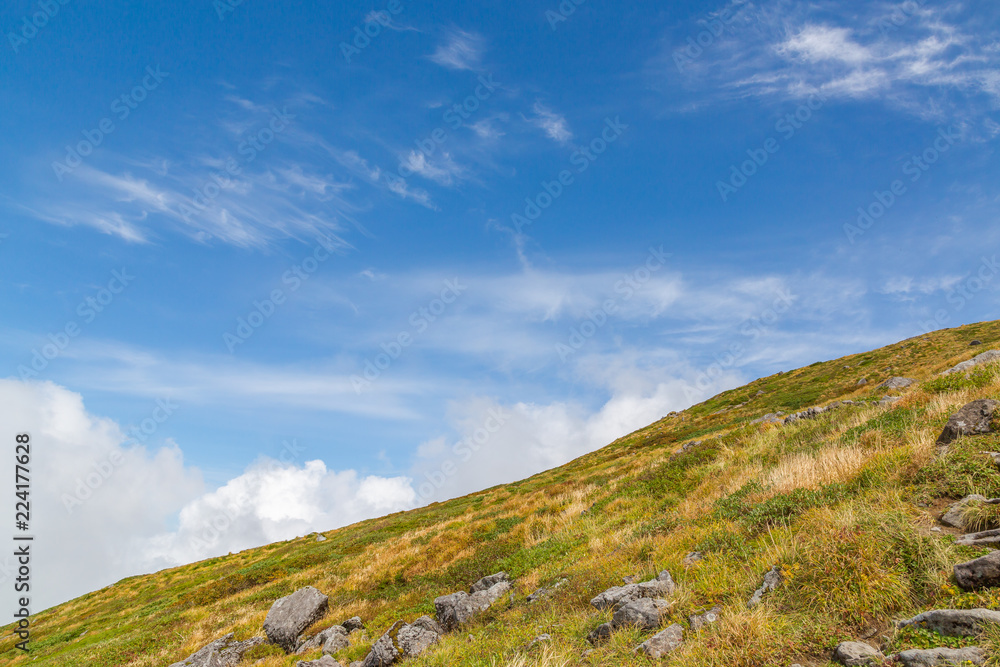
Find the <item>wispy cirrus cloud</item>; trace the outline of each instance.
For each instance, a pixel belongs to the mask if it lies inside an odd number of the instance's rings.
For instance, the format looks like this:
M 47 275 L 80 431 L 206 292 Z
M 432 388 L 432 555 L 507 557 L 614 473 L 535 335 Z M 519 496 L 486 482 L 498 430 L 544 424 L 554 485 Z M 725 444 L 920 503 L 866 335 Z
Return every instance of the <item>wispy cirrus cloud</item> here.
M 549 138 L 561 144 L 566 144 L 572 139 L 573 135 L 569 128 L 568 122 L 564 116 L 555 112 L 542 103 L 536 101 L 532 108 L 535 115 L 536 116 L 528 120 L 534 125 L 542 129 Z
M 485 48 L 485 40 L 481 35 L 455 28 L 448 31 L 444 42 L 438 46 L 434 53 L 429 57 L 431 61 L 448 69 L 461 70 L 474 70 L 478 68 Z

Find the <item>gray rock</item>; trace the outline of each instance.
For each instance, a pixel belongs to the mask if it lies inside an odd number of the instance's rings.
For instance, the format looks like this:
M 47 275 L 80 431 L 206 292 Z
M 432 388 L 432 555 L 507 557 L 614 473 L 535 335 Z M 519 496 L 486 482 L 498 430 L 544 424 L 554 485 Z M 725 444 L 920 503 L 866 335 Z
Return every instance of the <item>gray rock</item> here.
M 543 643 L 551 642 L 551 634 L 545 633 L 536 637 L 532 640 L 526 645 L 524 650 L 529 650 Z
M 898 377 L 893 377 L 878 385 L 877 388 L 881 389 L 892 390 L 904 389 L 914 384 L 916 381 L 910 378 Z
M 1000 360 L 1000 350 L 990 350 L 979 355 L 970 360 L 961 363 L 941 373 L 944 376 L 956 373 L 961 373 L 970 371 L 977 366 Z
M 595 646 L 610 639 L 613 629 L 611 623 L 603 623 L 589 633 L 587 638 L 588 642 Z
M 1000 452 L 984 451 L 982 453 L 990 457 L 994 465 L 1000 466 Z
M 443 631 L 440 625 L 429 617 L 424 616 L 407 625 L 403 620 L 398 621 L 384 634 L 374 644 L 371 651 L 362 663 L 362 667 L 386 667 L 406 658 L 416 657 L 432 645 L 438 642 Z
M 498 573 L 484 577 L 475 583 L 471 588 L 469 592 L 470 594 L 487 590 L 496 584 L 502 582 L 510 582 L 509 575 L 505 572 L 502 571 Z
M 777 413 L 769 413 L 759 418 L 752 420 L 750 424 L 769 423 L 783 423 L 783 413 L 779 412 Z
M 901 652 L 896 656 L 903 667 L 931 667 L 961 665 L 971 664 L 976 665 L 981 665 L 985 663 L 986 656 L 984 651 L 978 647 L 969 647 L 961 649 L 941 648 L 919 650 L 915 649 Z
M 902 399 L 901 397 L 895 396 L 885 396 L 876 403 L 880 406 L 885 407 L 894 404 Z
M 986 609 L 973 609 L 969 610 L 936 610 L 925 612 L 914 617 L 897 623 L 898 627 L 914 626 L 932 631 L 945 636 L 975 636 L 981 633 L 986 626 L 992 624 L 1000 624 L 1000 612 Z
M 995 545 L 1000 545 L 1000 530 L 995 529 L 980 532 L 962 535 L 956 538 L 955 543 L 964 546 L 987 546 L 996 548 Z
M 995 414 L 1000 406 L 1000 401 L 989 399 L 983 399 L 969 403 L 950 418 L 944 430 L 937 440 L 937 446 L 945 446 L 962 436 L 970 436 L 986 434 L 993 432 L 992 424 Z
M 230 633 L 225 636 L 210 643 L 182 661 L 173 663 L 170 667 L 235 667 L 242 659 L 244 653 L 256 646 L 266 642 L 265 638 L 258 636 L 242 642 L 234 641 L 234 633 Z
M 688 620 L 690 626 L 693 631 L 698 632 L 712 624 L 718 621 L 721 610 L 721 607 L 717 606 L 712 609 L 699 615 L 691 615 Z
M 994 551 L 989 554 L 973 560 L 955 565 L 953 569 L 956 581 L 960 587 L 966 590 L 973 590 L 988 587 L 995 587 L 1000 585 L 1000 551 Z
M 777 589 L 783 581 L 783 577 L 779 566 L 775 566 L 764 575 L 762 586 L 756 590 L 748 602 L 748 608 L 754 608 L 760 604 L 764 595 Z
M 331 656 L 329 655 L 325 655 L 318 659 L 310 661 L 299 661 L 296 663 L 296 667 L 341 667 L 340 663 Z
M 868 384 L 868 380 L 865 378 L 861 378 L 857 383 L 858 386 L 864 386 Z
M 547 587 L 541 587 L 528 596 L 526 599 L 528 603 L 533 603 L 550 596 L 554 591 L 562 586 L 566 583 L 567 579 L 562 579 Z
M 304 642 L 297 648 L 296 653 L 299 654 L 315 649 L 322 648 L 324 653 L 333 653 L 349 646 L 349 642 L 347 638 L 348 632 L 342 625 L 334 625 L 317 633 L 317 634 Z
M 328 609 L 328 597 L 312 587 L 305 587 L 288 596 L 279 599 L 271 606 L 264 623 L 264 630 L 269 640 L 289 653 L 293 652 L 297 647 L 299 635 L 307 628 L 322 617 Z
M 316 541 L 318 542 L 322 542 L 327 540 L 327 539 L 324 535 L 320 534 L 318 536 L 317 534 Z
M 961 529 L 965 528 L 963 513 L 966 507 L 973 502 L 983 502 L 987 500 L 984 496 L 977 494 L 972 494 L 954 503 L 945 511 L 939 521 L 948 526 Z
M 969 345 L 971 347 L 980 346 L 982 345 L 982 341 L 981 341 L 977 339 L 972 341 L 971 341 Z
M 654 579 L 647 582 L 609 588 L 591 600 L 590 604 L 600 610 L 613 609 L 642 598 L 657 598 L 669 596 L 674 592 L 676 587 L 669 572 L 664 570 Z
M 644 655 L 652 659 L 659 659 L 665 657 L 667 654 L 681 646 L 683 642 L 683 628 L 677 624 L 673 624 L 655 635 L 641 644 L 636 648 L 636 652 Z
M 501 581 L 485 590 L 481 590 L 471 594 L 460 592 L 436 598 L 434 602 L 438 621 L 446 631 L 454 630 L 491 606 L 500 598 L 511 590 L 511 584 L 506 581 Z
M 613 629 L 618 629 L 624 627 L 637 627 L 645 632 L 659 628 L 661 616 L 670 608 L 670 603 L 665 600 L 659 599 L 642 598 L 623 605 L 615 611 L 611 623 Z
M 355 631 L 366 629 L 361 617 L 355 616 L 348 619 L 341 624 L 347 631 L 349 634 Z
M 869 645 L 861 642 L 847 641 L 839 644 L 836 648 L 833 655 L 833 659 L 839 663 L 848 667 L 856 667 L 880 664 L 884 657 L 882 653 Z
M 699 561 L 703 560 L 704 555 L 700 552 L 692 552 L 687 555 L 682 561 L 682 565 L 685 567 L 690 567 Z

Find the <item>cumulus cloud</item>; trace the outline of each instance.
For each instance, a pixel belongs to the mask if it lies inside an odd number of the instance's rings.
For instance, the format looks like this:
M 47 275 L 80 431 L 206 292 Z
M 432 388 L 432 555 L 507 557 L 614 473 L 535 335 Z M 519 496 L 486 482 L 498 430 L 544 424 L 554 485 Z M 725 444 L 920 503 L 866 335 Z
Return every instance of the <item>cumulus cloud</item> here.
M 331 471 L 321 460 L 298 462 L 296 447 L 290 444 L 279 460 L 261 459 L 239 476 L 218 489 L 206 493 L 200 471 L 186 464 L 180 448 L 170 441 L 156 449 L 133 443 L 117 422 L 88 413 L 80 395 L 50 382 L 27 382 L 0 379 L 0 422 L 8 429 L 4 435 L 13 443 L 15 433 L 31 434 L 31 495 L 34 542 L 32 606 L 33 613 L 130 576 L 293 537 L 317 530 L 326 530 L 414 506 L 415 495 L 407 478 L 360 477 L 355 471 Z M 12 557 L 0 556 L 0 586 L 14 575 Z M 0 472 L 6 480 L 14 477 L 12 456 L 0 460 Z M 6 597 L 0 605 L 12 604 Z

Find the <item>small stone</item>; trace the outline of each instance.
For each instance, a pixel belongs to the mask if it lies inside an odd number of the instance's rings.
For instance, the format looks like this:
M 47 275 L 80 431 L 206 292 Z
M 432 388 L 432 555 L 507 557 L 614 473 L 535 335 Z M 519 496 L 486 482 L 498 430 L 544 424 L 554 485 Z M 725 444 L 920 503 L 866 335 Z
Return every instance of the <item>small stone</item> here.
M 655 635 L 641 644 L 636 648 L 636 652 L 643 654 L 652 659 L 659 659 L 665 657 L 667 654 L 681 646 L 683 642 L 683 628 L 677 624 L 673 624 Z
M 612 632 L 612 625 L 609 623 L 603 623 L 589 633 L 587 638 L 588 642 L 595 646 L 610 639 Z
M 324 535 L 320 534 L 316 536 L 316 541 L 319 542 L 323 542 L 327 540 L 327 539 Z
M 981 346 L 983 342 L 977 339 L 970 342 L 969 347 Z
M 856 667 L 872 665 L 879 663 L 884 659 L 883 654 L 869 645 L 861 642 L 848 641 L 840 643 L 836 648 L 833 656 L 834 660 L 847 667 Z
M 712 609 L 699 615 L 693 615 L 688 618 L 692 630 L 699 633 L 701 630 L 718 621 L 721 610 L 721 607 L 717 606 Z
M 692 552 L 687 555 L 682 561 L 682 565 L 685 567 L 690 567 L 696 563 L 703 560 L 704 555 L 700 552 Z
M 669 609 L 670 605 L 666 600 L 642 598 L 623 605 L 614 613 L 611 624 L 614 629 L 633 626 L 645 631 L 653 630 L 659 627 L 661 616 Z
M 355 616 L 348 619 L 341 624 L 348 632 L 348 633 L 352 633 L 356 631 L 365 629 L 365 626 L 361 618 L 357 616 Z
M 965 528 L 963 514 L 966 508 L 970 503 L 977 502 L 983 502 L 987 500 L 984 496 L 977 494 L 972 494 L 952 504 L 942 515 L 940 522 L 950 527 L 961 529 Z
M 748 608 L 754 608 L 760 604 L 764 595 L 769 592 L 776 590 L 781 585 L 783 578 L 780 567 L 774 566 L 770 571 L 765 574 L 762 586 L 758 588 L 748 602 Z
M 858 386 L 863 386 L 868 384 L 868 380 L 865 378 L 861 378 L 857 383 Z
M 893 377 L 878 385 L 877 388 L 891 390 L 896 390 L 906 388 L 914 384 L 916 381 L 912 379 L 903 377 Z

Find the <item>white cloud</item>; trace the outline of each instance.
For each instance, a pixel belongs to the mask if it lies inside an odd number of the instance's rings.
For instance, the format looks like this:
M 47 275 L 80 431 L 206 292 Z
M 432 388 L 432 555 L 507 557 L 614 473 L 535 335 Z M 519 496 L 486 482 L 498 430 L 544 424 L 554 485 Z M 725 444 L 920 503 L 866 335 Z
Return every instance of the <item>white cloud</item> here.
M 460 29 L 452 29 L 448 34 L 445 42 L 439 46 L 430 57 L 432 61 L 446 68 L 458 70 L 473 70 L 479 67 L 480 60 L 485 47 L 485 41 L 480 35 L 464 31 Z
M 778 46 L 778 52 L 791 57 L 800 57 L 809 62 L 838 61 L 855 67 L 870 63 L 876 59 L 872 52 L 851 39 L 851 32 L 848 28 L 813 25 L 808 25 L 784 43 Z
M 530 121 L 543 130 L 549 138 L 559 143 L 564 144 L 570 141 L 573 135 L 568 126 L 566 119 L 561 115 L 551 110 L 540 102 L 536 102 L 533 106 L 533 111 L 537 116 Z
M 411 150 L 403 161 L 401 166 L 406 168 L 410 171 L 430 180 L 434 181 L 441 185 L 450 186 L 457 179 L 461 179 L 464 173 L 464 169 L 455 163 L 448 153 L 443 153 L 435 160 L 430 160 L 422 151 Z

